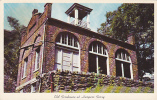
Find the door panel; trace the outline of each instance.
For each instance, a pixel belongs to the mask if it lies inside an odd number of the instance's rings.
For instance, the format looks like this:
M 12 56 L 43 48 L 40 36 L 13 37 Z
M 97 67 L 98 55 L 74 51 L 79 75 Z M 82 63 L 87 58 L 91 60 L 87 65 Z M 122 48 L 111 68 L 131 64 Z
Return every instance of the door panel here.
M 63 54 L 63 68 L 64 72 L 66 70 L 72 71 L 72 67 L 71 69 L 72 63 L 72 52 L 68 51 L 65 51 L 64 49 Z
M 67 50 L 60 49 L 56 49 L 56 55 L 55 62 L 55 66 L 54 70 L 56 70 L 57 69 L 62 71 L 62 68 L 64 72 L 66 70 L 73 71 L 80 71 L 79 66 L 79 60 L 80 62 L 79 57 L 79 53 L 77 52 L 75 52 Z
M 61 71 L 62 69 L 61 65 L 62 59 L 62 54 L 60 49 L 56 49 L 56 53 L 54 54 L 56 54 L 55 61 L 55 66 L 54 70 L 58 70 L 57 69 Z
M 79 71 L 79 54 L 77 53 L 73 53 L 73 71 Z

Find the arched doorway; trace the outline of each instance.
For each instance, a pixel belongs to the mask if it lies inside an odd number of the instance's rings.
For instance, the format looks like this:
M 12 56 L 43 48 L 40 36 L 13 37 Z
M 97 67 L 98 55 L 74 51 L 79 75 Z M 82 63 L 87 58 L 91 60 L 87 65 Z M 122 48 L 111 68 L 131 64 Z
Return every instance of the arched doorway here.
M 75 71 L 80 72 L 80 54 L 79 43 L 77 39 L 73 34 L 67 33 L 61 33 L 57 36 L 56 43 L 55 58 L 55 66 L 54 70 L 58 69 L 59 70 L 63 71 L 67 70 L 72 72 Z

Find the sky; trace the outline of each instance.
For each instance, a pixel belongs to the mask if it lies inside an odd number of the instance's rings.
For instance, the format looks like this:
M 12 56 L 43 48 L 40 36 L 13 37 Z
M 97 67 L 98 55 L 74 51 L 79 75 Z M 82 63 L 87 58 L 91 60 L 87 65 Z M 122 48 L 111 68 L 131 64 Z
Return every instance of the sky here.
M 9 24 L 7 20 L 7 16 L 11 16 L 17 19 L 21 25 L 25 25 L 27 27 L 28 24 L 32 16 L 32 13 L 33 9 L 38 9 L 38 12 L 42 13 L 44 11 L 44 7 L 45 3 L 5 3 L 4 6 L 4 29 L 11 30 L 13 30 L 12 29 Z M 97 32 L 97 28 L 99 28 L 102 22 L 103 24 L 106 20 L 106 18 L 105 16 L 107 12 L 117 10 L 121 3 L 78 3 L 82 5 L 90 8 L 93 9 L 90 14 L 90 26 L 91 30 Z M 68 21 L 68 18 L 66 14 L 65 13 L 68 9 L 69 8 L 71 7 L 73 3 L 53 3 L 52 6 L 52 10 L 51 17 L 66 22 Z M 72 19 L 71 20 L 72 22 Z

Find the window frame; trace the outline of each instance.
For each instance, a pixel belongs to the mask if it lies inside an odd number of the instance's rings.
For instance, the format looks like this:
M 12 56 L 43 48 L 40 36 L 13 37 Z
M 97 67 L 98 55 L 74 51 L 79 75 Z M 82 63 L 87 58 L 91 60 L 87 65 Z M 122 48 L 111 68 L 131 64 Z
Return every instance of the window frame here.
M 28 63 L 28 58 L 27 56 L 24 60 L 24 65 L 23 69 L 24 67 L 23 71 L 23 75 L 22 79 L 26 78 L 27 69 Z
M 81 70 L 80 63 L 80 46 L 78 40 L 75 36 L 75 35 L 68 33 L 63 33 L 59 34 L 57 38 L 55 39 L 57 39 L 55 43 L 56 43 L 56 48 L 55 49 L 60 51 L 62 61 L 60 61 L 62 62 L 58 64 L 61 66 L 61 70 L 65 69 L 63 67 L 63 52 L 67 50 L 68 51 L 72 53 L 71 67 L 72 69 L 70 69 L 73 73 L 73 67 L 74 68 L 78 68 L 78 72 L 82 71 Z M 79 61 L 78 62 L 78 66 L 73 66 L 73 56 L 74 52 L 78 52 L 78 57 Z M 55 65 L 59 63 L 57 61 L 56 63 L 56 58 L 58 55 L 57 53 L 55 56 Z M 64 38 L 64 42 L 63 44 L 63 40 Z M 56 51 L 55 52 L 56 54 Z
M 40 67 L 40 47 L 38 47 L 35 51 L 35 59 L 34 72 L 38 71 Z
M 78 39 L 73 34 L 69 34 L 69 33 L 61 33 L 61 34 L 59 34 L 59 36 L 57 38 L 56 44 L 58 44 L 58 45 L 66 46 L 66 47 L 69 47 L 74 49 L 79 49 L 79 42 L 78 42 Z M 70 41 L 70 44 L 69 44 L 69 41 Z M 71 44 L 71 45 L 70 45 Z
M 96 73 L 99 74 L 100 73 L 99 70 L 99 56 L 105 57 L 106 59 L 106 65 L 107 75 L 110 75 L 109 66 L 108 53 L 106 48 L 103 43 L 102 43 L 98 41 L 95 41 L 91 43 L 89 47 L 89 52 L 88 50 L 89 54 L 93 54 L 96 55 Z M 102 52 L 99 52 L 100 51 Z
M 123 65 L 125 64 L 123 63 L 127 63 L 131 65 L 129 66 L 130 68 L 129 67 L 130 73 L 130 78 L 133 79 L 133 73 L 132 64 L 130 56 L 127 52 L 128 51 L 122 50 L 120 50 L 116 52 L 115 56 L 115 60 L 120 62 L 122 75 L 121 77 L 124 77 L 129 78 L 125 76 L 125 70 L 124 72 L 125 67 L 128 67 Z M 119 55 L 119 56 L 118 57 L 118 55 Z M 116 66 L 117 68 L 117 65 Z

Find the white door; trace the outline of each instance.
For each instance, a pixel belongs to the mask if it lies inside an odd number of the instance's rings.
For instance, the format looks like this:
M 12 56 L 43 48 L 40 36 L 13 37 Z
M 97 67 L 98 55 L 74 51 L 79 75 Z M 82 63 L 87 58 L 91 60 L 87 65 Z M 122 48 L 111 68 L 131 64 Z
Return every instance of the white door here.
M 67 70 L 72 71 L 72 52 L 68 51 L 65 51 L 64 49 L 63 54 L 63 71 Z
M 55 66 L 54 70 L 58 70 L 57 69 L 61 71 L 62 71 L 62 50 L 60 49 L 56 49 L 55 55 L 56 53 L 55 60 Z
M 73 51 L 73 66 L 72 70 L 75 71 L 76 71 L 80 72 L 79 65 L 80 60 L 79 59 L 79 53 L 74 53 Z
M 63 69 L 63 71 L 68 70 L 72 72 L 74 71 L 78 71 L 79 73 L 80 69 L 79 66 L 80 62 L 79 64 L 80 60 L 79 57 L 79 53 L 77 52 L 78 53 L 70 51 L 61 49 L 56 49 L 56 55 L 55 62 L 55 66 L 54 70 L 58 69 L 58 70 L 62 71 Z

